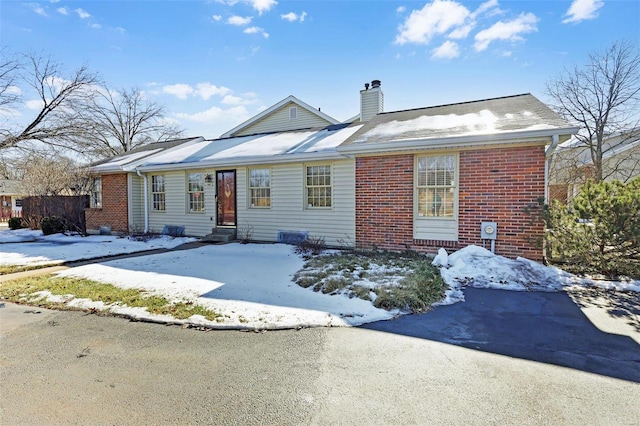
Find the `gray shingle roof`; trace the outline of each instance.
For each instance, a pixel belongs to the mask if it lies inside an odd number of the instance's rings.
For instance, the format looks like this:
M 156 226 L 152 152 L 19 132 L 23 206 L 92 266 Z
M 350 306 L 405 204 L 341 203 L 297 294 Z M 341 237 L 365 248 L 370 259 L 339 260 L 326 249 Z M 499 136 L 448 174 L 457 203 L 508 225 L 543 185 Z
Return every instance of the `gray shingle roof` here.
M 357 145 L 380 144 L 392 144 L 399 141 L 439 139 L 477 135 L 487 135 L 521 131 L 570 128 L 569 124 L 539 100 L 530 94 L 521 94 L 512 96 L 454 104 L 415 109 L 378 114 L 361 129 L 343 143 L 340 147 L 349 147 Z

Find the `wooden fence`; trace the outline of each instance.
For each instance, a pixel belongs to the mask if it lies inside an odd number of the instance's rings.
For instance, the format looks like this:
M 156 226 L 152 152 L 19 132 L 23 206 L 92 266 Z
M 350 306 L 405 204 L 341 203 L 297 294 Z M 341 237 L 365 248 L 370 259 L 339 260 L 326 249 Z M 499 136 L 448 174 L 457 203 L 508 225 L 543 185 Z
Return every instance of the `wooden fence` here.
M 40 222 L 43 217 L 47 217 L 56 216 L 62 218 L 70 231 L 74 231 L 86 234 L 85 210 L 89 205 L 89 195 L 82 196 L 34 196 L 24 198 L 22 202 L 22 215 L 23 219 L 28 226 L 33 229 L 40 229 Z

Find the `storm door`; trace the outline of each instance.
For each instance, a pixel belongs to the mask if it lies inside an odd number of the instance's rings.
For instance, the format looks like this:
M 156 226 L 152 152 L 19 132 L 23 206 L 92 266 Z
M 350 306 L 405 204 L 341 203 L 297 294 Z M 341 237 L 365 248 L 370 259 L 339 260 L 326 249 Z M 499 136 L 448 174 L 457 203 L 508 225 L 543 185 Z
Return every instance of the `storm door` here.
M 227 170 L 225 171 L 216 171 L 216 192 L 217 214 L 217 226 L 223 226 L 236 227 L 236 170 Z

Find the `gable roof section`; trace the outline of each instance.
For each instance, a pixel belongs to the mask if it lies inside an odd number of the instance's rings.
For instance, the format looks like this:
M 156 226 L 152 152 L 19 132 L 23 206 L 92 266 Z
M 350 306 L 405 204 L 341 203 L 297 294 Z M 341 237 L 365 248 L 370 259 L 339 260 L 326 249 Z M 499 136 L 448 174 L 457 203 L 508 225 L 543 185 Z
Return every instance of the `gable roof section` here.
M 339 121 L 298 99 L 295 96 L 291 95 L 275 104 L 230 130 L 220 136 L 220 138 L 227 138 L 236 136 L 242 131 L 265 119 L 289 103 L 292 103 L 301 108 L 316 116 L 328 124 L 339 124 Z
M 23 183 L 18 180 L 4 179 L 0 179 L 0 195 L 25 195 L 26 191 L 23 187 Z
M 259 164 L 297 162 L 332 159 L 344 157 L 336 151 L 336 147 L 361 128 L 362 125 L 337 124 L 321 128 L 281 132 L 202 141 L 192 144 L 186 144 L 173 150 L 150 157 L 137 166 L 140 171 L 187 169 Z
M 573 127 L 530 93 L 512 96 L 469 102 L 378 114 L 339 147 L 338 151 L 349 153 L 395 151 L 420 148 L 442 148 L 458 146 L 471 146 L 494 143 L 501 141 L 557 135 L 566 138 L 577 131 L 578 127 Z
M 93 163 L 89 166 L 94 173 L 102 174 L 105 173 L 111 173 L 132 170 L 150 156 L 166 151 L 185 144 L 193 144 L 204 140 L 204 137 L 196 137 L 192 138 L 176 139 L 152 143 L 138 147 L 127 152 L 111 158 Z

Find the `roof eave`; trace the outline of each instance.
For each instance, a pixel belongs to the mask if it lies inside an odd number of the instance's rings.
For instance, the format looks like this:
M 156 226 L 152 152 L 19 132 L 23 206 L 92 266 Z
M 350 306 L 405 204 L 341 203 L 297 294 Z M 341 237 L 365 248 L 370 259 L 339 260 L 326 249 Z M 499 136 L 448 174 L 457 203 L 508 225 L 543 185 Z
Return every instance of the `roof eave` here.
M 356 143 L 337 147 L 338 152 L 349 154 L 363 154 L 379 152 L 394 152 L 421 149 L 443 149 L 462 148 L 485 145 L 506 144 L 511 144 L 528 140 L 544 138 L 550 137 L 554 135 L 570 135 L 578 131 L 579 127 L 568 127 L 551 129 L 504 132 L 491 134 L 456 136 L 458 137 L 428 138 L 411 139 L 379 143 Z

